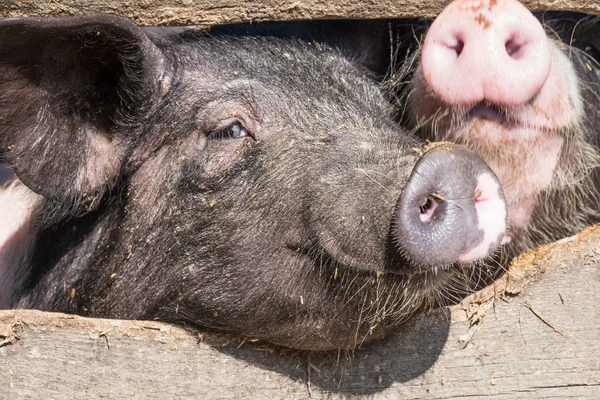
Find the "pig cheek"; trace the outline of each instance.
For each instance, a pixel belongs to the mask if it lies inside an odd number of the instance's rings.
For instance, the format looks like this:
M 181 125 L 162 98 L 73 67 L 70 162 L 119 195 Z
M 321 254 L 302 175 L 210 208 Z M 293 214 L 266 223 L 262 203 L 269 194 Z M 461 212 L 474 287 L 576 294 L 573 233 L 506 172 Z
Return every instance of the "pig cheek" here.
M 375 190 L 369 196 L 361 199 L 360 195 L 365 191 L 355 184 L 356 190 L 350 193 L 339 193 L 335 199 L 328 199 L 326 206 L 325 201 L 321 200 L 321 208 L 316 208 L 310 211 L 314 216 L 314 223 L 311 228 L 321 247 L 337 262 L 345 267 L 359 270 L 382 271 L 386 263 L 385 259 L 387 240 L 391 222 L 393 218 L 395 205 L 400 193 L 399 184 L 397 190 L 389 190 L 389 193 L 382 194 Z
M 558 44 L 551 42 L 552 58 L 551 70 L 548 79 L 533 102 L 531 107 L 522 107 L 513 111 L 521 121 L 527 121 L 529 125 L 541 129 L 555 130 L 574 125 L 583 112 L 583 108 L 577 76 L 571 61 L 565 53 L 560 49 Z
M 275 308 L 286 310 L 285 314 L 292 325 L 297 318 L 298 313 L 322 304 L 321 289 L 322 283 L 310 279 L 315 270 L 313 260 L 309 257 L 288 247 L 274 235 L 265 237 L 252 244 L 250 248 L 246 246 L 240 246 L 241 254 L 237 254 L 242 265 L 246 264 L 252 273 L 250 275 L 257 274 L 252 278 L 254 289 L 250 291 L 258 294 L 258 302 L 250 301 L 247 305 L 252 308 L 254 304 L 262 304 L 269 305 L 264 309 L 266 318 L 272 313 Z M 285 231 L 281 236 L 286 236 Z
M 129 186 L 127 195 L 130 200 L 135 206 L 132 212 L 139 209 L 142 214 L 139 218 L 149 224 L 154 224 L 165 211 L 169 201 L 173 194 L 172 183 L 178 178 L 180 166 L 179 164 L 184 161 L 183 157 L 172 160 L 170 156 L 171 149 L 165 147 L 158 151 L 154 157 L 146 161 L 138 170 L 133 177 Z
M 323 284 L 311 279 L 315 269 L 313 260 L 291 243 L 304 243 L 305 234 L 302 230 L 301 217 L 297 207 L 274 204 L 266 207 L 272 201 L 262 198 L 256 198 L 254 206 L 245 201 L 248 197 L 234 193 L 221 193 L 222 199 L 211 208 L 202 211 L 203 226 L 210 226 L 209 232 L 219 232 L 219 226 L 225 225 L 236 226 L 228 237 L 221 237 L 200 232 L 204 243 L 220 256 L 214 258 L 214 279 L 209 280 L 206 284 L 215 286 L 215 291 L 221 291 L 224 298 L 240 298 L 233 309 L 219 313 L 219 323 L 226 323 L 225 316 L 235 318 L 250 314 L 254 315 L 253 321 L 259 321 L 257 326 L 247 327 L 253 331 L 259 332 L 266 328 L 260 321 L 273 321 L 274 314 L 280 314 L 275 318 L 281 322 L 274 326 L 268 326 L 270 333 L 284 331 L 289 327 L 297 326 L 299 315 L 311 308 L 321 304 Z M 212 298 L 205 301 L 213 304 L 212 308 L 224 310 L 232 305 L 216 302 Z M 234 292 L 239 290 L 244 292 L 236 296 Z M 219 285 L 220 278 L 227 280 Z

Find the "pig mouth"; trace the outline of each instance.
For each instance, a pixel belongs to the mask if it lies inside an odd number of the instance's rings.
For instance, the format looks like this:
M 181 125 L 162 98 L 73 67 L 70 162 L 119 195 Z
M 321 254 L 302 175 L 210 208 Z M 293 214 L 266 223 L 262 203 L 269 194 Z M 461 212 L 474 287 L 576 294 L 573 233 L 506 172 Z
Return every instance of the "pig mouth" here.
M 491 144 L 503 144 L 507 141 L 514 141 L 535 140 L 547 136 L 553 136 L 560 132 L 565 127 L 539 113 L 535 107 L 529 104 L 516 107 L 506 107 L 487 102 L 478 103 L 469 108 L 460 109 L 456 108 L 451 109 L 449 118 L 450 122 L 444 130 L 446 138 L 459 141 L 463 136 L 468 141 L 473 140 L 485 142 L 487 147 Z
M 462 132 L 475 133 L 488 143 L 493 143 L 499 140 L 504 140 L 508 139 L 521 140 L 539 136 L 543 134 L 540 130 L 530 126 L 517 118 L 519 116 L 505 108 L 493 104 L 483 103 L 479 103 L 469 110 L 462 118 L 465 122 Z
M 499 107 L 493 104 L 488 104 L 483 102 L 476 105 L 467 111 L 465 119 L 468 120 L 473 120 L 480 119 L 489 121 L 506 127 L 511 128 L 515 126 L 514 121 L 511 122 L 507 117 L 506 112 Z
M 392 286 L 397 288 L 406 295 L 411 294 L 420 297 L 428 303 L 439 305 L 453 304 L 479 288 L 483 287 L 493 279 L 502 268 L 500 264 L 495 261 L 496 253 L 480 260 L 469 262 L 456 262 L 431 266 L 421 265 L 415 265 L 407 260 L 394 244 L 388 250 L 388 258 L 384 264 L 376 270 L 369 268 L 359 268 L 341 260 L 321 247 L 318 251 L 312 246 L 287 245 L 286 247 L 298 255 L 304 256 L 306 261 L 323 277 L 328 277 L 333 283 L 337 282 L 341 285 L 345 285 L 349 281 L 362 280 L 366 281 L 381 280 Z
M 483 288 L 497 278 L 499 273 L 504 271 L 501 264 L 492 262 L 491 258 L 470 263 L 461 263 L 457 262 L 452 264 L 421 268 L 411 273 L 401 273 L 391 270 L 387 270 L 381 274 L 382 278 L 400 285 L 406 292 L 421 297 L 423 304 L 431 306 L 447 306 L 459 303 L 463 299 L 474 292 Z
M 482 260 L 468 263 L 457 262 L 432 266 L 414 265 L 407 261 L 395 245 L 389 246 L 387 260 L 377 269 L 359 267 L 343 261 L 319 246 L 307 246 L 287 245 L 286 247 L 298 257 L 302 257 L 307 266 L 318 275 L 319 280 L 326 281 L 328 286 L 336 287 L 351 298 L 370 288 L 382 288 L 381 298 L 387 298 L 393 304 L 410 304 L 409 308 L 430 309 L 439 306 L 448 306 L 458 303 L 467 296 L 489 284 L 505 270 L 497 260 L 497 253 Z M 411 313 L 404 312 L 400 314 L 406 317 Z M 344 258 L 353 256 L 347 254 Z
M 433 266 L 417 265 L 407 261 L 396 245 L 390 245 L 387 251 L 387 260 L 378 268 L 367 267 L 363 268 L 357 266 L 362 264 L 349 253 L 342 256 L 332 254 L 326 249 L 319 246 L 291 244 L 284 246 L 297 255 L 303 256 L 308 263 L 321 274 L 329 275 L 334 281 L 338 280 L 347 273 L 360 274 L 369 279 L 374 278 L 388 280 L 405 286 L 410 282 L 422 284 L 429 286 L 439 286 L 444 284 L 450 275 L 459 274 L 468 274 L 482 267 L 486 260 L 462 263 L 458 261 L 451 263 Z
M 534 107 L 528 105 L 524 105 L 516 107 L 506 107 L 485 101 L 476 104 L 469 109 L 463 114 L 462 118 L 466 121 L 486 121 L 498 125 L 508 131 L 525 129 L 534 130 L 541 132 L 560 128 L 543 116 L 536 114 Z

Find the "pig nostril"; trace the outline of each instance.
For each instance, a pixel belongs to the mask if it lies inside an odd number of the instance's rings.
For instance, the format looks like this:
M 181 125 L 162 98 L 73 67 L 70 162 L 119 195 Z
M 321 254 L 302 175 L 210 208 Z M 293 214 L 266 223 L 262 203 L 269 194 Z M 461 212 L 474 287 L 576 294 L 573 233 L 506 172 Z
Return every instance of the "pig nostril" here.
M 461 54 L 463 50 L 464 46 L 464 42 L 460 40 L 458 40 L 455 46 L 453 46 L 454 51 L 456 52 L 456 56 L 459 57 Z
M 437 201 L 431 196 L 426 196 L 423 200 L 419 207 L 420 217 L 421 221 L 425 222 L 429 222 L 432 218 L 434 211 L 438 205 Z
M 518 53 L 522 46 L 518 45 L 516 42 L 511 39 L 512 40 L 508 40 L 505 44 L 505 48 L 508 55 L 512 58 L 517 59 L 518 57 Z
M 421 215 L 422 214 L 424 214 L 432 207 L 433 203 L 433 199 L 429 196 L 425 198 L 422 203 L 419 207 Z

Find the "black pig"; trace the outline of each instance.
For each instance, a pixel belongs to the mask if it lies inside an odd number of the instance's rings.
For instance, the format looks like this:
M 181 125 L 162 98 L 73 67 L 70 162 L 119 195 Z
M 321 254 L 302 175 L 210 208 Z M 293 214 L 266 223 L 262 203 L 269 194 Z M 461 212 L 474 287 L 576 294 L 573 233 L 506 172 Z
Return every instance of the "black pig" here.
M 156 319 L 200 325 L 304 349 L 352 348 L 368 339 L 384 335 L 415 312 L 472 289 L 488 270 L 485 262 L 502 241 L 506 214 L 501 187 L 485 163 L 471 151 L 451 145 L 436 146 L 421 156 L 423 144 L 399 129 L 393 121 L 391 108 L 377 85 L 367 79 L 363 70 L 324 46 L 271 38 L 219 37 L 191 31 L 155 36 L 123 19 L 107 15 L 58 19 L 9 19 L 0 21 L 0 150 L 15 176 L 4 177 L 3 194 L 19 210 L 3 217 L 5 236 L 0 245 L 0 275 L 6 279 L 1 289 L 6 306 L 60 311 L 115 318 Z
M 567 24 L 562 13 L 557 23 L 548 22 L 546 31 L 536 18 L 516 0 L 456 0 L 447 7 L 431 26 L 420 49 L 397 73 L 390 82 L 402 91 L 398 104 L 407 111 L 406 123 L 431 140 L 447 140 L 468 146 L 484 158 L 502 182 L 509 210 L 506 255 L 510 257 L 526 249 L 574 234 L 586 226 L 600 221 L 600 64 L 590 55 L 600 47 L 599 21 L 593 17 Z M 411 77 L 410 87 L 405 91 L 398 83 L 406 80 Z M 544 19 L 551 18 L 549 14 L 541 14 Z

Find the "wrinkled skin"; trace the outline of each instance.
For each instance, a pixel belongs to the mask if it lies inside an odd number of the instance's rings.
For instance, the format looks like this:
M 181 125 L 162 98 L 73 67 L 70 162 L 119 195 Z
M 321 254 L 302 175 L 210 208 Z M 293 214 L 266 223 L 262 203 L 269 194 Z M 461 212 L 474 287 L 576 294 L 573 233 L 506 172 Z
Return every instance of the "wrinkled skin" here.
M 408 58 L 392 77 L 389 84 L 398 91 L 397 108 L 406 109 L 403 123 L 429 140 L 447 140 L 465 145 L 482 156 L 498 176 L 504 187 L 509 210 L 507 242 L 503 252 L 509 258 L 524 250 L 574 234 L 586 226 L 600 221 L 600 68 L 598 61 L 600 42 L 598 17 L 587 17 L 566 13 L 545 13 L 540 15 L 546 31 L 551 69 L 547 80 L 531 91 L 525 100 L 516 100 L 530 89 L 529 83 L 540 75 L 534 72 L 514 89 L 510 89 L 511 79 L 509 66 L 501 63 L 499 73 L 492 67 L 479 68 L 474 60 L 469 80 L 455 72 L 450 82 L 442 83 L 448 90 L 438 95 L 423 74 L 422 48 Z M 498 2 L 476 1 L 452 2 L 454 6 L 464 3 L 482 12 L 483 18 L 463 10 L 458 20 L 446 15 L 442 17 L 446 26 L 461 29 L 469 18 L 490 21 L 482 32 L 497 29 L 495 7 L 513 6 L 512 1 L 503 0 Z M 481 77 L 498 86 L 489 85 L 483 97 L 472 96 L 476 101 L 466 101 L 472 82 Z M 429 57 L 428 74 L 449 70 Z M 488 59 L 494 50 L 489 48 L 481 51 Z M 448 39 L 438 35 L 438 43 Z M 462 86 L 452 90 L 454 82 Z M 485 33 L 478 33 L 474 38 L 480 38 Z M 516 70 L 523 74 L 524 66 Z M 401 84 L 409 79 L 410 85 Z
M 66 19 L 17 19 L 0 21 L 0 144 L 3 159 L 17 175 L 5 179 L 5 187 L 17 187 L 27 218 L 0 247 L 28 249 L 17 257 L 0 259 L 0 269 L 14 278 L 3 289 L 11 291 L 9 305 L 104 317 L 182 322 L 238 333 L 292 347 L 311 349 L 352 348 L 365 341 L 382 336 L 415 313 L 470 291 L 489 271 L 484 262 L 458 264 L 437 254 L 439 265 L 426 258 L 413 257 L 401 244 L 413 239 L 395 228 L 398 202 L 424 144 L 399 129 L 392 119 L 392 110 L 376 85 L 365 78 L 363 70 L 323 46 L 273 39 L 212 37 L 186 30 L 172 36 L 149 34 L 125 20 L 105 15 Z M 443 209 L 454 216 L 481 202 L 477 179 L 493 175 L 471 152 L 452 189 L 461 196 L 449 197 Z M 427 213 L 428 220 L 433 209 L 421 200 L 406 212 Z M 504 234 L 501 227 L 481 258 L 493 253 Z M 503 205 L 499 183 L 493 179 L 491 194 Z M 440 154 L 460 161 L 459 153 L 451 149 Z M 474 243 L 466 243 L 463 253 L 480 242 L 477 234 Z M 486 228 L 472 227 L 470 232 L 485 233 Z M 15 239 L 25 240 L 26 246 L 15 246 Z M 422 164 L 431 169 L 432 159 Z

